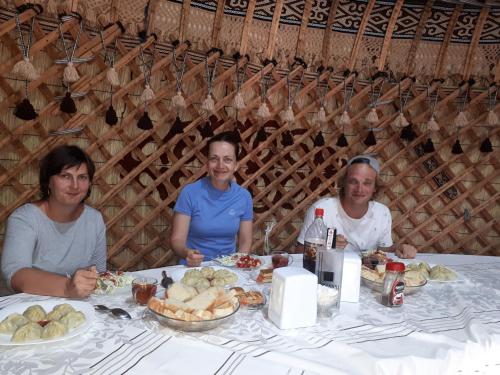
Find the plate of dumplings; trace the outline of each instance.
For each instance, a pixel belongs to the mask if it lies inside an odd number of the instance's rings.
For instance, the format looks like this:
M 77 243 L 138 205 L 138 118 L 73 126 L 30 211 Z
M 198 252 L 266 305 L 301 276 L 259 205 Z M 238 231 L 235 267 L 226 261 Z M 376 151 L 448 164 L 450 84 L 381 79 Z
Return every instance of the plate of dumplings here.
M 69 339 L 87 331 L 92 324 L 94 319 L 94 309 L 88 302 L 56 299 L 58 300 L 48 300 L 27 302 L 10 305 L 0 310 L 0 345 L 9 345 L 7 346 L 43 344 Z

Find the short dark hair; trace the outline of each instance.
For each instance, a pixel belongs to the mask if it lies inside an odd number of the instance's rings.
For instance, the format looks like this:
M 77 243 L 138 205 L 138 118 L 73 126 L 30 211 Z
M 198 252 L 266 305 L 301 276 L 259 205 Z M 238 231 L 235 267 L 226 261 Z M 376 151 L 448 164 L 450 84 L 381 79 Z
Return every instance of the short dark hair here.
M 239 153 L 240 149 L 239 142 L 236 137 L 233 131 L 226 131 L 215 135 L 207 141 L 207 153 L 209 152 L 210 146 L 212 143 L 217 142 L 225 142 L 229 143 L 233 145 L 235 150 L 236 160 L 240 159 L 239 158 Z
M 89 155 L 79 147 L 75 145 L 63 145 L 55 148 L 42 159 L 40 163 L 39 178 L 41 198 L 43 200 L 47 200 L 50 194 L 49 187 L 49 182 L 51 177 L 58 174 L 63 170 L 69 167 L 78 166 L 82 164 L 86 164 L 90 182 L 92 182 L 95 171 L 95 166 Z M 84 199 L 89 198 L 91 189 L 90 186 L 86 196 Z

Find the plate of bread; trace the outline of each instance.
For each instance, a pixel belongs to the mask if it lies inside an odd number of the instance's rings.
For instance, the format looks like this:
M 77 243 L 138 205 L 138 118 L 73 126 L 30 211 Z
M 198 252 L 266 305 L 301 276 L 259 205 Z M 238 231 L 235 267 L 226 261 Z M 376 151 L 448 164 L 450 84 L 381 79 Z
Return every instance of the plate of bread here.
M 200 292 L 194 287 L 178 283 L 174 283 L 165 291 L 165 298 L 160 298 L 154 297 L 149 300 L 148 305 L 149 310 L 154 313 L 160 323 L 181 331 L 203 331 L 215 328 L 221 324 L 230 320 L 238 310 L 240 305 L 234 291 L 226 291 L 223 287 L 215 286 L 210 287 Z

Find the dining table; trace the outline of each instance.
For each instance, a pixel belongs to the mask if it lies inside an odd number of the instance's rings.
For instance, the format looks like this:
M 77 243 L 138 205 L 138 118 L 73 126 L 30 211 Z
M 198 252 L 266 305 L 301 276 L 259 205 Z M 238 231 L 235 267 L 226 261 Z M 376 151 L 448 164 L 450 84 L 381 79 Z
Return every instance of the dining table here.
M 105 295 L 92 295 L 82 301 L 92 305 L 102 304 L 111 307 L 119 307 L 129 312 L 132 318 L 128 320 L 119 319 L 106 312 L 94 311 L 91 325 L 79 335 L 55 342 L 12 346 L 8 344 L 0 345 L 0 374 L 252 374 L 330 374 L 404 374 L 442 375 L 447 374 L 500 374 L 500 257 L 451 254 L 419 253 L 413 262 L 425 261 L 431 265 L 443 265 L 455 271 L 458 276 L 456 280 L 448 282 L 429 281 L 415 293 L 405 296 L 401 307 L 387 307 L 380 303 L 380 294 L 362 284 L 358 302 L 342 302 L 338 311 L 328 318 L 318 318 L 315 325 L 309 327 L 281 330 L 268 317 L 266 308 L 252 310 L 241 306 L 232 319 L 211 330 L 199 332 L 184 332 L 162 325 L 148 308 L 135 304 L 129 286 Z M 20 293 L 0 298 L 0 310 L 27 302 L 33 303 L 56 300 L 52 297 Z M 248 271 L 231 268 L 238 276 L 238 284 L 245 289 L 258 289 L 268 296 L 272 284 L 259 284 L 255 282 L 256 271 Z M 161 280 L 163 270 L 169 275 L 181 273 L 185 266 L 174 266 L 131 272 L 132 276 L 148 276 Z M 294 254 L 290 267 L 302 267 L 302 255 Z M 270 256 L 260 258 L 264 267 L 270 266 Z M 166 291 L 160 286 L 156 295 L 163 296 Z M 215 262 L 204 262 L 203 266 L 212 266 Z M 72 300 L 60 299 L 62 304 Z

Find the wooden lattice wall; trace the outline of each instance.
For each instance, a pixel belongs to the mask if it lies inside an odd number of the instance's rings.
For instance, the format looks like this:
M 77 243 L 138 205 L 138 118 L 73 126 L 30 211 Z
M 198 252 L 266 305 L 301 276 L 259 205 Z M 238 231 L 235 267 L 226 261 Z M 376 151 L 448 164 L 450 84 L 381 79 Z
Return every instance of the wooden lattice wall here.
M 489 98 L 497 89 L 500 74 L 497 66 L 492 86 L 470 85 L 473 56 L 481 35 L 481 22 L 488 14 L 488 8 L 480 14 L 476 30 L 469 44 L 463 46 L 464 62 L 458 86 L 433 80 L 428 86 L 420 76 L 415 84 L 411 78 L 376 78 L 373 82 L 380 90 L 379 122 L 374 126 L 377 144 L 365 146 L 368 128 L 365 118 L 370 109 L 371 82 L 352 72 L 363 49 L 365 29 L 376 1 L 371 0 L 366 3 L 348 62 L 317 74 L 316 69 L 283 61 L 261 65 L 243 58 L 237 61 L 216 51 L 207 58 L 210 67 L 218 60 L 214 84 L 215 112 L 210 116 L 200 111 L 200 105 L 207 93 L 205 54 L 191 47 L 187 56 L 182 88 L 188 107 L 179 113 L 184 131 L 177 135 L 172 128 L 177 113 L 170 102 L 176 91 L 173 49 L 179 65 L 188 46 L 184 41 L 194 20 L 189 21 L 190 1 L 182 3 L 178 36 L 181 43 L 176 46 L 149 36 L 143 42 L 124 32 L 116 22 L 103 31 L 103 43 L 111 49 L 116 44 L 115 69 L 119 72 L 120 86 L 114 89 L 113 105 L 119 116 L 119 123 L 111 128 L 103 119 L 110 102 L 110 86 L 107 82 L 103 47 L 95 26 L 85 28 L 75 53 L 77 57 L 95 56 L 93 61 L 77 65 L 81 79 L 71 85 L 79 112 L 70 115 L 60 112 L 58 96 L 65 93 L 61 78 L 64 66 L 53 63 L 64 56 L 56 20 L 48 15 L 36 17 L 31 55 L 41 78 L 28 83 L 28 95 L 39 115 L 35 120 L 23 121 L 13 116 L 13 108 L 24 96 L 24 83 L 11 74 L 12 67 L 21 57 L 17 43 L 13 9 L 2 8 L 0 30 L 0 241 L 3 237 L 5 220 L 14 209 L 25 202 L 38 199 L 37 168 L 39 159 L 57 144 L 71 143 L 83 146 L 96 162 L 97 170 L 90 203 L 102 211 L 108 227 L 108 260 L 111 268 L 131 269 L 156 267 L 176 261 L 166 240 L 173 207 L 180 187 L 204 175 L 207 121 L 214 132 L 237 129 L 242 137 L 243 155 L 236 179 L 251 191 L 254 199 L 254 250 L 261 252 L 263 230 L 267 222 L 276 221 L 270 241 L 275 248 L 289 248 L 294 245 L 306 208 L 321 196 L 337 194 L 336 182 L 347 159 L 358 153 L 376 153 L 383 164 L 381 176 L 383 183 L 378 199 L 389 206 L 393 215 L 394 239 L 413 244 L 422 252 L 460 252 L 500 256 L 499 159 L 499 127 L 485 127 Z M 145 131 L 135 126 L 146 108 L 139 98 L 145 85 L 141 47 L 148 59 L 154 58 L 151 82 L 156 97 L 146 105 L 154 124 L 153 129 Z M 377 57 L 364 75 L 386 68 L 393 29 L 403 2 L 397 0 Z M 403 114 L 413 123 L 417 138 L 410 142 L 400 139 L 400 129 L 392 123 L 400 110 L 399 87 L 410 95 Z M 283 1 L 276 1 L 276 16 L 268 26 L 269 37 L 262 49 L 270 61 L 273 57 Z M 429 97 L 437 99 L 435 114 L 440 126 L 432 135 L 436 152 L 425 153 L 422 146 L 430 135 L 426 126 L 431 108 Z M 267 123 L 258 119 L 256 111 L 260 103 L 263 74 L 270 77 L 267 100 L 272 116 Z M 440 78 L 454 26 L 450 20 L 444 40 L 439 46 L 433 78 Z M 241 32 L 240 52 L 243 57 L 248 50 L 248 31 L 252 26 L 254 1 L 249 1 Z M 246 78 L 241 88 L 247 107 L 237 113 L 231 104 L 236 93 L 236 69 L 244 69 Z M 337 124 L 344 107 L 344 82 L 355 89 L 349 103 L 351 124 L 343 129 Z M 432 1 L 428 1 L 407 56 L 409 62 L 414 58 Z M 292 83 L 295 119 L 293 123 L 282 122 L 280 115 L 288 104 L 287 74 Z M 453 123 L 465 92 L 470 92 L 467 107 L 468 124 L 457 130 Z M 302 24 L 298 29 L 296 50 L 298 57 L 307 47 L 306 36 L 309 13 L 305 10 Z M 217 11 L 213 17 L 211 46 L 218 46 L 224 19 L 223 12 Z M 71 42 L 76 38 L 79 25 L 76 19 L 62 23 L 62 30 Z M 320 92 L 325 92 L 326 123 L 318 123 L 317 118 Z M 488 134 L 493 146 L 493 153 L 481 153 L 478 148 Z M 36 12 L 27 10 L 19 16 L 25 30 Z M 322 48 L 324 57 L 329 55 L 331 32 L 327 28 Z M 450 153 L 458 135 L 465 153 L 457 155 Z M 335 145 L 342 130 L 346 134 L 349 146 L 344 148 Z M 53 131 L 80 128 L 81 132 L 52 136 Z M 334 0 L 328 18 L 331 26 L 339 2 Z M 264 140 L 257 137 L 261 127 L 268 133 Z M 320 130 L 325 142 L 321 147 L 317 142 Z M 285 143 L 290 133 L 294 144 Z M 496 101 L 494 109 L 498 114 L 500 105 Z M 224 6 L 224 1 L 218 1 L 218 10 Z M 408 77 L 414 72 L 408 64 Z M 309 11 L 313 1 L 306 1 Z M 151 2 L 152 9 L 161 2 Z

